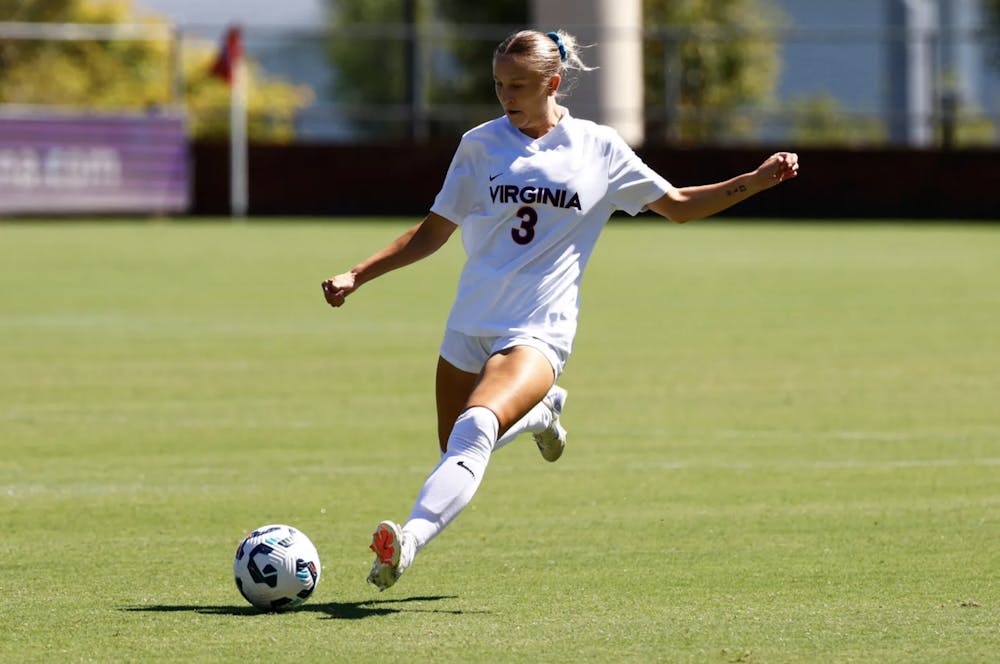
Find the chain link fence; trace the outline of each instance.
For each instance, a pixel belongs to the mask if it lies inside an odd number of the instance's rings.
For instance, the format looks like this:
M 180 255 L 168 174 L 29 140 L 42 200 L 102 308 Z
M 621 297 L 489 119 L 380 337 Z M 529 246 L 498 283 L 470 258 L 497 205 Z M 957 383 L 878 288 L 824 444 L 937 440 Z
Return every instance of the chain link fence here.
M 646 140 L 653 143 L 740 144 L 791 142 L 799 145 L 870 146 L 893 144 L 954 147 L 991 146 L 1000 142 L 1000 63 L 989 60 L 997 47 L 997 35 L 981 27 L 947 32 L 892 29 L 783 29 L 757 34 L 736 30 L 650 29 L 642 35 L 647 71 L 645 100 Z M 249 33 L 250 56 L 258 56 L 264 66 L 294 76 L 298 68 L 310 70 L 317 101 L 297 115 L 299 141 L 382 141 L 457 136 L 475 124 L 499 115 L 492 89 L 488 59 L 465 68 L 455 63 L 455 44 L 479 41 L 490 48 L 510 32 L 506 26 L 465 26 L 460 33 L 442 28 L 417 31 L 404 26 L 373 26 L 336 32 L 303 32 L 285 36 L 278 32 Z M 771 79 L 759 81 L 760 89 L 727 95 L 727 85 L 744 85 L 747 77 L 726 79 L 726 72 L 709 68 L 698 56 L 738 40 L 773 53 L 776 64 Z M 410 77 L 396 86 L 397 94 L 370 100 L 338 76 L 330 45 L 335 43 L 360 53 L 375 51 L 383 55 L 370 61 L 367 77 Z M 437 90 L 437 83 L 452 76 L 475 77 L 484 94 L 475 100 L 451 98 Z M 917 100 L 907 85 L 916 78 L 922 81 Z M 916 48 L 924 53 L 921 62 L 904 61 Z M 653 66 L 652 56 L 664 59 Z M 573 109 L 572 95 L 565 103 Z
M 837 147 L 895 145 L 960 147 L 995 146 L 1000 142 L 1000 66 L 997 34 L 982 26 L 948 30 L 779 28 L 757 33 L 736 29 L 651 28 L 640 36 L 647 75 L 644 108 L 646 142 L 654 144 L 720 145 L 787 144 Z M 245 51 L 265 76 L 310 87 L 313 101 L 295 111 L 292 123 L 295 142 L 367 143 L 455 138 L 472 126 L 500 114 L 492 93 L 488 54 L 468 63 L 461 59 L 470 52 L 487 53 L 514 28 L 510 26 L 370 25 L 332 29 L 324 25 L 308 29 L 246 28 Z M 221 26 L 187 26 L 173 34 L 178 42 L 161 55 L 162 82 L 156 84 L 166 106 L 182 106 L 185 83 L 175 77 L 184 52 L 218 43 Z M 214 124 L 195 114 L 225 121 L 228 111 L 223 97 L 216 105 L 186 105 L 192 129 Z M 748 66 L 734 45 L 773 58 L 773 70 L 757 74 L 738 71 Z M 260 126 L 268 127 L 268 105 L 250 106 Z M 0 23 L 0 40 L 7 52 L 25 42 L 4 34 Z M 35 102 L 6 94 L 0 104 L 30 107 Z M 922 80 L 914 100 L 912 80 Z M 565 103 L 575 111 L 572 95 Z M 110 33 L 103 43 L 113 48 Z M 729 53 L 713 63 L 712 56 Z

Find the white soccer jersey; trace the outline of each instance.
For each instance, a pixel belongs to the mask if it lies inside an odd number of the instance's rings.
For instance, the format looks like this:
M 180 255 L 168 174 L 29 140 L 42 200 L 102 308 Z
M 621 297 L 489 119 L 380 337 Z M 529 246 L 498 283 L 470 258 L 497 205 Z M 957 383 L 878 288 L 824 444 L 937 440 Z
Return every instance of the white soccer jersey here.
M 522 133 L 503 116 L 472 129 L 463 136 L 431 211 L 459 225 L 467 257 L 447 327 L 472 336 L 499 336 L 520 332 L 540 339 L 569 353 L 577 327 L 580 280 L 600 233 L 613 212 L 619 209 L 634 215 L 668 191 L 672 186 L 644 163 L 612 128 L 570 117 L 567 111 L 557 126 L 537 140 Z

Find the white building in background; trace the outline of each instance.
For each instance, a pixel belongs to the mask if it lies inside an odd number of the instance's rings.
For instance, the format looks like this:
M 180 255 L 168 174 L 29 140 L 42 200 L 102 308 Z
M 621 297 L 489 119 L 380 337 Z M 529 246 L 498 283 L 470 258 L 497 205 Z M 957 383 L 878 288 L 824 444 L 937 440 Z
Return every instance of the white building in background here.
M 930 146 L 934 141 L 936 96 L 934 36 L 939 30 L 938 0 L 884 0 L 884 20 L 886 33 L 885 110 L 889 131 L 889 141 L 894 144 L 922 147 Z
M 934 136 L 933 125 L 939 119 L 943 100 L 951 100 L 964 108 L 987 110 L 1000 115 L 1000 72 L 985 69 L 985 44 L 980 40 L 984 22 L 980 0 L 775 0 L 800 33 L 784 45 L 779 96 L 784 100 L 827 93 L 837 100 L 845 111 L 886 118 L 892 140 L 899 144 L 926 145 Z

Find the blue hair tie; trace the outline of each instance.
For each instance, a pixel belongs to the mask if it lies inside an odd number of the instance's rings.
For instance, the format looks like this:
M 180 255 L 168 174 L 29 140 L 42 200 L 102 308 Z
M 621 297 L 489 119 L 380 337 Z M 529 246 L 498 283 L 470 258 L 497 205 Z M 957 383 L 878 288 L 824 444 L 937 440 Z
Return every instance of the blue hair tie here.
M 558 33 L 553 31 L 546 33 L 546 36 L 553 40 L 557 46 L 560 54 L 560 59 L 563 63 L 567 60 L 568 56 L 567 51 L 565 45 L 562 40 Z

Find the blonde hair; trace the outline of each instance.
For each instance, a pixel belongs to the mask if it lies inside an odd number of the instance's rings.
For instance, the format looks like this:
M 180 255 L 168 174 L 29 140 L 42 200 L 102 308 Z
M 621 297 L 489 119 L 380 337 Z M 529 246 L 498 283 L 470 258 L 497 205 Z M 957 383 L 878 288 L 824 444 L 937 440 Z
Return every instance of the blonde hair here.
M 573 36 L 562 30 L 546 33 L 535 30 L 523 30 L 512 34 L 499 44 L 494 53 L 494 60 L 499 56 L 512 56 L 520 58 L 536 71 L 548 78 L 558 75 L 563 79 L 557 96 L 562 97 L 571 90 L 576 81 L 577 72 L 594 70 L 580 59 L 579 51 L 581 47 Z

